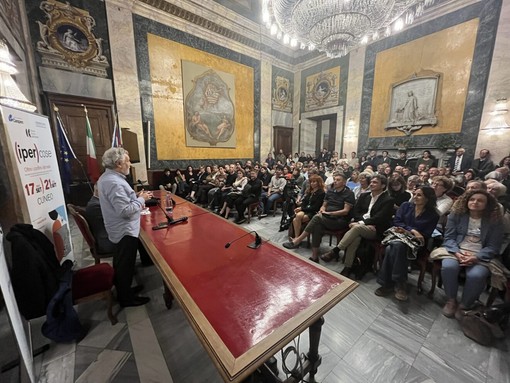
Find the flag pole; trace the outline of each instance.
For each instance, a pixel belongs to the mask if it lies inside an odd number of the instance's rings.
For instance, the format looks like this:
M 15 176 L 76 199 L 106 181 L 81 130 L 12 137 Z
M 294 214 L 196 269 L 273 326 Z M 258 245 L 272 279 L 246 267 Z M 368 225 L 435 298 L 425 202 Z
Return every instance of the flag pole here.
M 67 132 L 65 132 L 65 127 L 62 121 L 61 117 L 59 113 L 59 108 L 54 104 L 53 103 L 53 108 L 56 113 L 56 116 L 59 121 L 60 125 L 66 134 L 64 137 L 69 147 L 74 158 L 79 164 L 82 171 L 87 181 L 87 183 L 93 194 L 93 190 L 90 184 L 90 181 L 84 168 L 83 164 L 78 158 L 72 149 L 67 137 Z
M 87 135 L 86 133 L 87 141 L 86 140 L 87 148 L 87 171 L 91 181 L 96 183 L 100 176 L 99 172 L 99 168 L 97 160 L 97 154 L 93 138 L 92 130 L 88 116 L 88 112 L 87 107 L 83 104 L 80 105 L 83 106 L 85 112 L 85 116 Z
M 151 126 L 151 122 L 149 119 L 147 122 L 147 168 L 150 169 L 151 163 L 150 143 Z

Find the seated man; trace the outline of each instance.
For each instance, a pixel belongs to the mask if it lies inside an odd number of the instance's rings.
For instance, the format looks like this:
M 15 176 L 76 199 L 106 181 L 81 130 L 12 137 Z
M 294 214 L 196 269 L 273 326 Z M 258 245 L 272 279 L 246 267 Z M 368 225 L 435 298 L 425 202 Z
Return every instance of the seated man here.
M 159 189 L 163 191 L 169 191 L 175 194 L 177 190 L 177 184 L 175 180 L 175 177 L 171 175 L 171 172 L 169 168 L 165 168 L 162 176 L 159 182 Z
M 323 204 L 318 213 L 314 216 L 300 235 L 289 242 L 283 244 L 283 246 L 289 249 L 293 249 L 298 247 L 301 241 L 311 234 L 312 236 L 312 255 L 311 260 L 319 264 L 319 256 L 318 252 L 321 241 L 325 231 L 328 230 L 336 231 L 346 228 L 349 222 L 351 208 L 355 203 L 354 193 L 346 186 L 347 179 L 343 173 L 338 172 L 334 174 L 334 181 L 331 187 L 327 190 Z
M 387 178 L 383 175 L 375 174 L 370 181 L 370 193 L 364 193 L 360 195 L 353 209 L 353 220 L 349 225 L 349 229 L 337 246 L 320 258 L 326 262 L 330 262 L 334 258 L 338 260 L 340 256 L 340 252 L 346 251 L 345 266 L 341 273 L 348 278 L 356 256 L 356 251 L 362 239 L 372 240 L 377 239 L 382 239 L 384 231 L 388 229 L 392 224 L 392 220 L 394 200 L 386 191 L 387 185 Z
M 272 177 L 270 182 L 268 186 L 268 190 L 266 195 L 263 194 L 261 198 L 263 205 L 263 214 L 261 214 L 261 217 L 267 217 L 268 213 L 272 206 L 274 202 L 279 199 L 283 196 L 283 190 L 286 184 L 286 178 L 282 177 L 283 171 L 283 167 L 279 166 Z

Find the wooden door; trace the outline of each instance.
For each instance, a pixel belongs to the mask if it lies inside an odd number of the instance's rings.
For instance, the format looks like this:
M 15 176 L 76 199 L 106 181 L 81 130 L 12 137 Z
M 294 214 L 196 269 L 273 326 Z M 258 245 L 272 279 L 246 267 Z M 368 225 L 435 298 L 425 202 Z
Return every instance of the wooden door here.
M 49 95 L 48 98 L 50 105 L 52 125 L 54 130 L 56 127 L 56 115 L 53 109 L 53 105 L 57 106 L 72 148 L 78 159 L 83 165 L 83 170 L 78 161 L 72 160 L 72 182 L 87 182 L 86 143 L 86 122 L 84 109 L 82 104 L 87 107 L 88 115 L 96 151 L 97 160 L 101 170 L 101 158 L 103 154 L 111 145 L 114 123 L 112 101 L 89 99 L 77 97 L 60 95 Z M 55 137 L 58 137 L 55 131 Z
M 54 132 L 54 137 L 58 136 L 56 130 L 56 114 L 53 109 L 53 105 L 57 106 L 72 149 L 80 162 L 71 159 L 72 169 L 72 179 L 70 195 L 66 197 L 66 202 L 82 206 L 86 205 L 92 194 L 91 186 L 88 181 L 87 177 L 86 122 L 84 109 L 82 105 L 86 105 L 96 151 L 96 155 L 101 172 L 101 157 L 106 150 L 111 147 L 111 142 L 113 131 L 114 122 L 112 101 L 91 99 L 64 95 L 60 95 L 48 94 L 48 100 L 49 104 L 50 118 Z M 58 140 L 54 139 L 57 148 L 59 147 Z
M 287 157 L 289 153 L 292 154 L 292 142 L 293 128 L 278 126 L 273 126 L 274 136 L 274 141 L 273 139 L 274 144 L 275 154 L 279 153 L 279 151 L 281 148 Z

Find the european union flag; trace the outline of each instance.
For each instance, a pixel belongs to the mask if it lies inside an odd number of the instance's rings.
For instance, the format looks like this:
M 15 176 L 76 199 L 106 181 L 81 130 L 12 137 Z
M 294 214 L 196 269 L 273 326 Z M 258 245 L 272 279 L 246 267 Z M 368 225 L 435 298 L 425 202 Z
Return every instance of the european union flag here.
M 72 177 L 71 166 L 70 160 L 76 157 L 71 147 L 64 129 L 63 124 L 61 120 L 59 115 L 57 113 L 57 127 L 59 143 L 61 163 L 61 175 L 62 183 L 65 194 L 70 194 L 70 185 Z

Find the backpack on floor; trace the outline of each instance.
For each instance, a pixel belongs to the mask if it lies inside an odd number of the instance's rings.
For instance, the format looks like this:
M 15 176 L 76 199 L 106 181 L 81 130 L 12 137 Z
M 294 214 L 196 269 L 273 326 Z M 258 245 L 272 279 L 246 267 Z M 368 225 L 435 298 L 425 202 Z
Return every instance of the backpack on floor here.
M 364 275 L 368 272 L 374 272 L 373 264 L 375 253 L 373 246 L 367 241 L 361 241 L 356 252 L 356 256 L 351 270 L 357 280 L 362 279 Z

